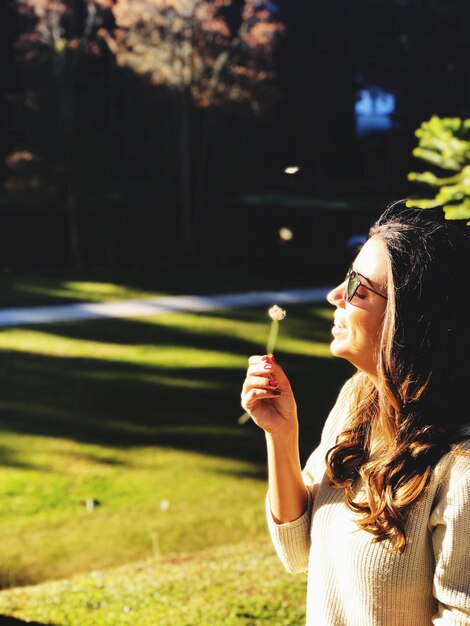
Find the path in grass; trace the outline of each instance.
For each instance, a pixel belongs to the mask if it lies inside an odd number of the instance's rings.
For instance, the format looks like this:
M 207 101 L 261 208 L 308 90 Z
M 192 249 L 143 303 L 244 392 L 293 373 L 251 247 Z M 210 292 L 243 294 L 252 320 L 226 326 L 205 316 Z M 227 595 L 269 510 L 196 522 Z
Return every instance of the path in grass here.
M 324 302 L 331 287 L 319 287 L 319 288 L 248 292 L 244 293 L 209 295 L 204 296 L 196 295 L 171 296 L 128 300 L 112 302 L 86 302 L 74 304 L 20 308 L 9 308 L 0 310 L 0 326 L 4 327 L 70 321 L 77 321 L 107 318 L 135 318 L 159 315 L 175 312 L 204 312 L 217 310 L 254 307 L 274 304 L 285 305 L 306 302 L 316 303 Z

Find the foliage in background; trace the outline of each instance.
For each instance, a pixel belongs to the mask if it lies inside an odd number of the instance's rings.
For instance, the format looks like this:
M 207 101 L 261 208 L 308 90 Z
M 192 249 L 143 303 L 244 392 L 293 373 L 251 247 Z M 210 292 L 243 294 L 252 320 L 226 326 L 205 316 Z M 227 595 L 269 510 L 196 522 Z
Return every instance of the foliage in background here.
M 99 32 L 107 42 L 119 65 L 131 67 L 136 73 L 147 76 L 153 84 L 164 85 L 179 93 L 186 92 L 197 106 L 204 107 L 232 100 L 246 99 L 261 108 L 263 102 L 257 102 L 257 94 L 264 83 L 274 78 L 272 55 L 277 38 L 282 26 L 274 17 L 272 7 L 268 2 L 249 0 L 237 7 L 226 0 L 206 0 L 202 2 L 191 0 L 119 0 L 111 7 L 116 24 L 112 32 L 103 29 Z
M 429 121 L 423 122 L 420 128 L 416 131 L 416 135 L 419 139 L 419 145 L 413 150 L 413 155 L 437 167 L 440 173 L 444 171 L 453 173 L 449 176 L 442 176 L 429 171 L 419 173 L 411 172 L 408 176 L 409 180 L 428 185 L 436 192 L 434 198 L 422 199 L 412 199 L 407 202 L 407 206 L 425 209 L 442 207 L 447 219 L 470 219 L 470 119 L 450 118 L 440 118 L 434 115 Z
M 195 229 L 198 223 L 207 172 L 209 123 L 207 111 L 200 131 L 200 138 L 196 145 L 198 154 L 197 161 L 192 158 L 195 146 L 192 107 L 207 109 L 230 102 L 246 101 L 254 110 L 261 111 L 267 102 L 273 101 L 273 54 L 278 34 L 283 27 L 273 16 L 273 5 L 264 0 L 247 0 L 239 6 L 227 0 L 208 0 L 196 2 L 192 0 L 118 0 L 112 8 L 115 24 L 113 32 L 102 29 L 101 34 L 106 41 L 118 65 L 131 68 L 137 74 L 146 76 L 152 84 L 164 86 L 174 98 L 179 120 L 178 137 L 179 152 L 178 192 L 181 215 L 180 220 L 182 253 L 191 254 L 194 248 Z
M 78 267 L 85 261 L 77 216 L 86 170 L 103 140 L 105 149 L 101 166 L 99 184 L 103 188 L 107 179 L 126 177 L 130 173 L 114 171 L 115 155 L 127 154 L 133 139 L 122 129 L 126 98 L 140 96 L 127 84 L 125 88 L 135 93 L 123 97 L 117 75 L 130 74 L 160 95 L 157 106 L 153 105 L 148 125 L 152 129 L 161 125 L 162 111 L 171 119 L 163 122 L 172 131 L 167 146 L 161 139 L 153 143 L 151 160 L 154 178 L 158 158 L 173 163 L 174 170 L 164 177 L 173 182 L 172 192 L 179 205 L 179 242 L 187 253 L 192 251 L 196 226 L 207 181 L 210 136 L 216 134 L 208 117 L 209 111 L 230 103 L 240 103 L 252 113 L 267 109 L 276 99 L 273 53 L 282 26 L 275 15 L 277 9 L 265 0 L 251 0 L 238 4 L 225 0 L 137 0 L 92 0 L 88 2 L 68 0 L 15 0 L 20 17 L 17 50 L 29 102 L 24 102 L 26 117 L 40 117 L 48 132 L 45 142 L 37 128 L 35 133 L 24 132 L 24 145 L 10 154 L 7 163 L 11 173 L 8 183 L 9 190 L 36 194 L 60 204 L 67 212 L 70 259 Z M 103 110 L 101 114 L 99 90 L 88 102 L 86 92 L 98 77 L 102 84 Z M 144 160 L 140 136 L 137 141 L 139 170 Z M 84 129 L 92 129 L 92 142 L 83 141 Z M 105 232 L 112 231 L 110 216 L 105 214 Z M 108 262 L 112 264 L 113 254 L 108 250 Z
M 16 44 L 21 69 L 29 94 L 26 109 L 37 112 L 43 107 L 39 95 L 44 83 L 48 87 L 46 103 L 54 110 L 48 134 L 48 143 L 52 145 L 48 157 L 35 150 L 35 139 L 27 131 L 22 149 L 14 152 L 6 161 L 12 174 L 6 186 L 16 191 L 24 190 L 43 194 L 50 199 L 59 197 L 67 213 L 70 256 L 76 266 L 84 263 L 78 226 L 77 209 L 78 182 L 76 174 L 77 164 L 76 158 L 78 139 L 75 133 L 77 108 L 76 104 L 79 68 L 85 57 L 101 54 L 97 30 L 104 22 L 103 6 L 100 1 L 76 2 L 69 0 L 15 0 L 21 26 Z

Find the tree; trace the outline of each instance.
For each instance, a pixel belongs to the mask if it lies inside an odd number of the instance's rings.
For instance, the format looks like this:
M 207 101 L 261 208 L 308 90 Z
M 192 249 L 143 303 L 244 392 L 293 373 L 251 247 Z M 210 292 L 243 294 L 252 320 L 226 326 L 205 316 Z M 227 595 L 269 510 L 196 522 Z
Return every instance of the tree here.
M 115 56 L 118 64 L 132 69 L 137 73 L 147 77 L 152 84 L 163 86 L 172 92 L 175 106 L 179 112 L 179 166 L 178 183 L 180 210 L 181 240 L 184 254 L 190 255 L 194 247 L 194 229 L 198 219 L 208 159 L 207 145 L 210 132 L 210 112 L 228 102 L 248 102 L 254 111 L 260 111 L 273 96 L 273 50 L 282 26 L 274 17 L 274 5 L 266 0 L 246 0 L 242 2 L 227 0 L 117 0 L 112 8 L 116 27 L 112 31 L 101 28 L 100 33 Z M 195 109 L 204 110 L 205 114 L 200 137 L 196 168 L 195 161 L 193 118 Z
M 470 219 L 470 119 L 450 118 L 441 118 L 434 115 L 429 121 L 423 122 L 420 128 L 416 131 L 416 135 L 419 139 L 419 145 L 413 150 L 413 155 L 437 167 L 442 171 L 454 172 L 449 176 L 439 176 L 430 171 L 420 173 L 412 172 L 407 176 L 409 180 L 425 184 L 438 191 L 432 199 L 412 199 L 407 202 L 408 206 L 424 209 L 442 206 L 447 219 Z
M 16 0 L 17 9 L 25 24 L 25 28 L 20 35 L 17 44 L 21 57 L 21 63 L 30 94 L 34 98 L 39 90 L 45 89 L 44 84 L 48 87 L 46 100 L 51 103 L 53 111 L 48 120 L 53 126 L 50 134 L 55 144 L 53 148 L 54 157 L 49 169 L 52 175 L 51 188 L 62 197 L 67 214 L 70 257 L 74 265 L 81 265 L 83 261 L 78 225 L 77 190 L 77 171 L 75 160 L 77 149 L 77 140 L 75 128 L 75 103 L 77 74 L 80 61 L 84 56 L 100 54 L 100 49 L 96 31 L 103 26 L 105 15 L 110 5 L 110 0 Z M 34 161 L 35 154 L 20 151 L 20 155 L 28 155 L 28 161 Z M 25 162 L 24 158 L 19 159 L 12 155 L 11 163 Z

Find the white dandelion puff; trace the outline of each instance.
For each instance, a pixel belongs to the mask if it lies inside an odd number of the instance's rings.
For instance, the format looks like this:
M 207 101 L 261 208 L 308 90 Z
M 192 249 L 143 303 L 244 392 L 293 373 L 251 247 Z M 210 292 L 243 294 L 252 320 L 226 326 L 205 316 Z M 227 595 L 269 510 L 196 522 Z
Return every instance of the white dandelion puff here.
M 277 305 L 274 305 L 269 309 L 268 314 L 272 321 L 276 321 L 278 322 L 282 320 L 286 317 L 286 311 Z M 269 349 L 268 352 L 270 352 Z

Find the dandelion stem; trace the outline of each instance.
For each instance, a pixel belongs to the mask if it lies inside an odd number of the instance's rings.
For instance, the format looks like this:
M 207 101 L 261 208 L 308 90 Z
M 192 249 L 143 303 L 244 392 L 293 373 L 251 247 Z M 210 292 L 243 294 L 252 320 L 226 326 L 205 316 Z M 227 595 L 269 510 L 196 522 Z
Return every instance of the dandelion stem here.
M 271 320 L 270 330 L 267 342 L 266 351 L 267 354 L 273 354 L 275 345 L 278 336 L 279 326 L 279 321 L 284 319 L 286 312 L 282 309 L 276 305 L 275 305 L 269 309 L 268 313 Z M 251 419 L 251 417 L 248 412 L 244 412 L 238 419 L 238 423 L 242 425 Z
M 268 354 L 273 354 L 275 345 L 277 339 L 279 327 L 279 322 L 276 320 L 272 320 L 270 328 L 270 331 L 267 343 L 266 352 Z
M 251 418 L 251 417 L 248 412 L 244 412 L 238 419 L 238 423 L 242 425 L 249 421 Z

